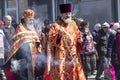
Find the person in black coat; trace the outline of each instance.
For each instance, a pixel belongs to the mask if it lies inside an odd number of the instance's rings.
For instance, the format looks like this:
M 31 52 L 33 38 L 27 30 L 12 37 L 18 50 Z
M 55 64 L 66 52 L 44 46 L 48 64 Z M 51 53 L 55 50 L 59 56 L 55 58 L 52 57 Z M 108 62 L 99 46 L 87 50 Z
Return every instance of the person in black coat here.
M 99 60 L 99 64 L 100 64 L 97 69 L 97 71 L 96 80 L 101 80 L 101 78 L 100 78 L 102 73 L 104 69 L 104 64 L 106 61 L 107 47 L 109 35 L 108 31 L 110 26 L 109 25 L 106 21 L 104 24 L 103 22 L 102 28 L 98 33 L 97 42 L 96 47 L 98 51 Z

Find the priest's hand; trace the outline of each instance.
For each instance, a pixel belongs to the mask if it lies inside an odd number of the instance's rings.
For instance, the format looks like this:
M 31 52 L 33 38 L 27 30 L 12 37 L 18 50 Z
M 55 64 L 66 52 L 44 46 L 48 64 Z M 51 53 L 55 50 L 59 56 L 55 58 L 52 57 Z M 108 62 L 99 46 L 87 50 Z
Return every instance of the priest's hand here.
M 61 30 L 62 29 L 58 30 L 58 35 L 61 36 L 63 35 L 63 31 Z

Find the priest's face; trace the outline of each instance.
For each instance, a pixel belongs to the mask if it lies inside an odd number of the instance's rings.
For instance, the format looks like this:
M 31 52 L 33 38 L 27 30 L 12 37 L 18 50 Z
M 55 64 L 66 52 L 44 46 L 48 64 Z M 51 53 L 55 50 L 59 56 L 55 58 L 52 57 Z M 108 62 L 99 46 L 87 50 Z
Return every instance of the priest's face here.
M 70 12 L 66 12 L 68 13 L 61 13 L 61 18 L 67 25 L 70 21 L 71 23 L 72 17 L 72 13 Z
M 25 23 L 27 28 L 30 29 L 34 26 L 34 20 L 32 19 L 27 18 L 29 19 L 25 19 Z

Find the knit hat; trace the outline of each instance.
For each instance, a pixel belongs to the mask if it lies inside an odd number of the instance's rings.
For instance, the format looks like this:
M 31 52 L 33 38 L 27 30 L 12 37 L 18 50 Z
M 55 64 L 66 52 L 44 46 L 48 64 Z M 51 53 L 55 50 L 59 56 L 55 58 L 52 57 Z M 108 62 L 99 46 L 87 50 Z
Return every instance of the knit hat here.
M 112 28 L 114 30 L 118 30 L 116 29 L 120 28 L 120 24 L 117 22 L 116 24 L 115 22 Z
M 105 21 L 102 25 L 102 28 L 110 28 L 110 25 L 106 22 Z
M 72 12 L 72 4 L 70 3 L 68 4 L 60 4 L 60 13 L 63 13 Z
M 112 28 L 114 24 L 114 22 L 111 22 L 110 24 L 110 28 Z
M 25 9 L 23 13 L 24 19 L 30 18 L 28 19 L 34 19 L 34 11 L 30 9 L 26 9 L 26 11 Z

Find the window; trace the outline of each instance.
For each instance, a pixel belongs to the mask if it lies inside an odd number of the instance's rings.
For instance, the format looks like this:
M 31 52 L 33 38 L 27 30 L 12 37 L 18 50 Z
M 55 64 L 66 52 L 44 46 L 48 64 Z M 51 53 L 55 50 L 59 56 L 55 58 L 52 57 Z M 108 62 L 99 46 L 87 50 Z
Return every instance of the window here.
M 80 0 L 67 0 L 67 3 L 72 3 L 73 7 L 73 11 L 71 12 L 73 12 L 73 16 L 77 15 L 77 14 L 79 11 L 79 4 Z
M 18 21 L 18 0 L 5 0 L 5 15 L 10 15 L 17 23 Z

